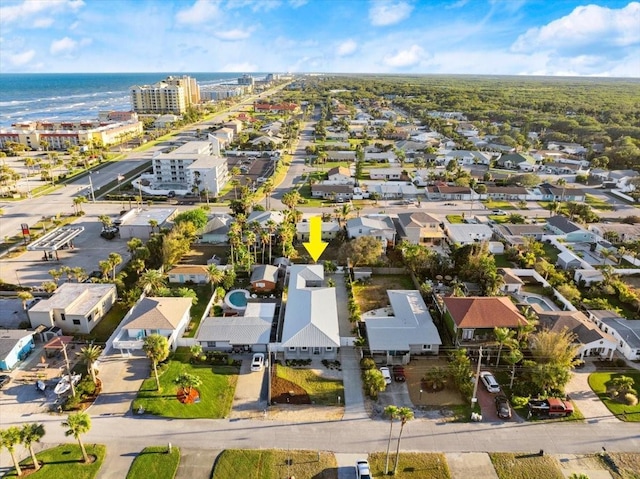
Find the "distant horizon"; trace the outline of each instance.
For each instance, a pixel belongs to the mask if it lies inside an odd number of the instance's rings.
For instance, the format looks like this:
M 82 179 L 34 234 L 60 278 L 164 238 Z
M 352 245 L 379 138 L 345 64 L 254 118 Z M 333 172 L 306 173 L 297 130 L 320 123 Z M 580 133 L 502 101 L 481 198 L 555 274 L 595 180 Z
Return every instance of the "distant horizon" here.
M 0 73 L 90 73 L 235 72 L 285 72 L 299 74 L 360 74 L 479 75 L 556 77 L 640 78 L 640 0 L 565 0 L 553 3 L 548 0 L 237 0 L 115 0 L 109 3 L 81 0 L 3 0 L 0 9 Z

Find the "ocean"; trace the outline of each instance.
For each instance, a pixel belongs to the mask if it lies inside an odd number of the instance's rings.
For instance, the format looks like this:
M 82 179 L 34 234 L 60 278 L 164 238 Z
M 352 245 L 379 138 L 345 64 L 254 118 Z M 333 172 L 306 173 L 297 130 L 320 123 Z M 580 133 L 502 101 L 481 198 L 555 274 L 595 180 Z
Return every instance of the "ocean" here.
M 110 110 L 122 110 L 127 111 L 131 110 L 129 88 L 135 85 L 153 84 L 171 75 L 177 76 L 188 75 L 196 79 L 201 88 L 222 83 L 234 83 L 241 73 L 182 73 L 115 73 L 93 74 L 86 73 L 64 74 L 0 74 L 0 128 L 10 127 L 12 123 L 31 120 L 51 120 L 49 121 L 96 119 L 99 111 Z M 264 74 L 251 74 L 258 79 L 264 78 Z

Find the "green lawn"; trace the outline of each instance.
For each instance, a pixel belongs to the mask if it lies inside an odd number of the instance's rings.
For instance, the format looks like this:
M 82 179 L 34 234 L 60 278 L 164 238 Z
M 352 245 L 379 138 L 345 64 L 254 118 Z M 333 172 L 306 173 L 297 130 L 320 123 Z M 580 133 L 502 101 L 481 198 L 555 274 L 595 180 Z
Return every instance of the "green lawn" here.
M 291 450 L 245 450 L 229 449 L 223 451 L 217 458 L 211 479 L 279 479 L 288 477 L 322 479 L 338 479 L 338 473 L 337 463 L 333 453 Z
M 434 453 L 405 453 L 401 452 L 397 469 L 394 478 L 403 479 L 448 479 L 451 477 L 447 462 L 444 454 Z M 386 460 L 386 453 L 379 452 L 370 455 L 369 457 L 371 472 L 373 477 L 384 477 L 384 473 Z M 395 462 L 395 457 L 394 450 L 395 442 L 392 442 L 392 450 L 389 460 L 389 471 L 393 470 L 393 466 Z
M 499 479 L 563 479 L 563 475 L 555 458 L 548 456 L 540 456 L 537 454 L 519 453 L 488 453 L 491 459 Z
M 496 267 L 503 268 L 509 268 L 513 267 L 513 263 L 507 259 L 505 255 L 503 254 L 495 254 L 494 256 Z
M 45 450 L 36 455 L 42 466 L 38 473 L 33 473 L 28 476 L 33 479 L 92 479 L 96 477 L 105 457 L 106 451 L 106 447 L 102 445 L 93 445 L 85 444 L 86 451 L 89 456 L 93 456 L 97 459 L 92 463 L 85 465 L 82 461 L 82 454 L 79 445 L 76 443 L 65 444 Z M 21 466 L 30 466 L 32 462 L 30 457 L 21 462 Z M 18 477 L 13 469 L 3 477 Z
M 282 365 L 278 365 L 277 370 L 277 376 L 286 379 L 302 387 L 308 394 L 313 404 L 322 405 L 329 405 L 333 406 L 338 405 L 338 396 L 344 399 L 344 389 L 342 381 L 338 380 L 333 380 L 321 377 L 309 369 L 303 369 L 293 368 Z M 340 406 L 345 402 L 342 400 Z
M 545 254 L 545 258 L 546 258 L 548 262 L 555 265 L 557 261 L 558 256 L 560 252 L 556 247 L 549 243 L 544 242 L 540 243 L 542 244 Z
M 110 310 L 91 332 L 88 336 L 89 339 L 92 339 L 99 343 L 106 343 L 109 338 L 123 319 L 129 309 L 122 302 L 116 302 Z
M 186 358 L 184 362 L 177 360 L 170 360 L 166 368 L 160 377 L 160 391 L 156 390 L 156 383 L 152 373 L 150 378 L 144 381 L 133 404 L 133 410 L 137 412 L 140 407 L 144 408 L 145 413 L 174 418 L 210 418 L 214 419 L 229 417 L 237 380 L 238 368 L 231 366 L 191 365 Z M 200 394 L 200 402 L 192 404 L 183 404 L 176 399 L 177 387 L 175 380 L 182 371 L 197 375 L 202 381 L 202 385 L 197 388 Z
M 464 221 L 464 219 L 462 215 L 447 215 L 446 218 L 449 223 L 454 224 L 462 224 Z
M 191 318 L 187 331 L 184 333 L 184 337 L 190 338 L 195 336 L 203 316 L 204 312 L 212 294 L 210 285 L 187 285 L 183 284 L 178 286 L 182 287 L 185 286 L 195 291 L 197 295 L 198 301 L 195 305 L 192 306 L 190 314 Z
M 127 479 L 145 479 L 149 478 L 158 479 L 174 479 L 180 460 L 180 449 L 173 446 L 169 454 L 167 446 L 154 446 L 145 448 L 134 460 L 127 475 Z
M 586 194 L 586 198 L 585 202 L 590 206 L 595 209 L 606 211 L 613 210 L 613 206 L 603 199 L 590 194 Z
M 635 370 L 628 370 L 621 372 L 595 372 L 589 375 L 589 384 L 592 389 L 600 398 L 607 408 L 621 420 L 629 422 L 640 422 L 640 404 L 635 406 L 628 406 L 615 400 L 612 400 L 607 392 L 607 386 L 610 380 L 616 377 L 623 376 L 627 376 L 633 378 L 634 382 L 634 389 L 640 389 L 640 372 Z
M 514 210 L 518 209 L 513 203 L 509 201 L 499 200 L 495 200 L 486 200 L 482 203 L 489 209 Z

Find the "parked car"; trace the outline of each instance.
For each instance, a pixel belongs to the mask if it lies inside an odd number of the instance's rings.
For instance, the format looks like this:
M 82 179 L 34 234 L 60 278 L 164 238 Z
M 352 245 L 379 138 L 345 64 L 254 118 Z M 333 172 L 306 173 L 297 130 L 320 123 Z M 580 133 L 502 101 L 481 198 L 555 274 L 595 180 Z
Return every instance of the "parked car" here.
M 447 202 L 449 203 L 444 203 L 444 206 L 458 206 L 454 203 L 453 203 Z
M 365 460 L 361 460 L 356 462 L 356 479 L 373 479 L 370 472 L 370 467 L 368 461 Z
M 255 353 L 253 356 L 251 366 L 251 371 L 254 372 L 258 372 L 262 370 L 264 368 L 265 364 L 265 357 L 263 353 Z
M 563 417 L 572 415 L 574 411 L 572 403 L 568 400 L 551 397 L 553 398 L 541 399 L 529 399 L 528 406 L 529 411 L 528 416 L 547 417 L 551 418 L 558 417 Z
M 2 389 L 5 385 L 9 383 L 11 378 L 10 377 L 9 375 L 3 374 L 4 375 L 0 375 L 0 389 Z
M 492 210 L 492 214 L 495 215 L 502 216 L 506 215 L 506 212 L 502 210 L 498 209 L 494 210 Z
M 392 383 L 390 371 L 388 367 L 381 367 L 380 369 L 380 373 L 381 372 L 386 384 L 388 385 Z
M 393 366 L 392 370 L 394 379 L 397 382 L 405 382 L 406 378 L 405 371 L 403 366 Z
M 480 374 L 480 379 L 488 392 L 493 393 L 500 393 L 501 389 L 497 381 L 494 376 L 490 372 L 486 371 L 482 371 Z
M 499 418 L 506 419 L 510 419 L 512 415 L 512 411 L 508 400 L 506 396 L 502 395 L 495 396 L 495 401 L 496 411 Z

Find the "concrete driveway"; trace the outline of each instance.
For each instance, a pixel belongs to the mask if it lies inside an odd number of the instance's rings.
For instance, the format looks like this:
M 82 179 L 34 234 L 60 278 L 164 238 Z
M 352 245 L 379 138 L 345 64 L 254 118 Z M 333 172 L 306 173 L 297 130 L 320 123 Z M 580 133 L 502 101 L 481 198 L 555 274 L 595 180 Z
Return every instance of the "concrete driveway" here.
M 238 378 L 232 406 L 231 419 L 240 419 L 264 417 L 264 412 L 267 406 L 267 381 L 270 370 L 270 365 L 259 372 L 251 372 L 251 363 L 252 355 L 244 355 Z

